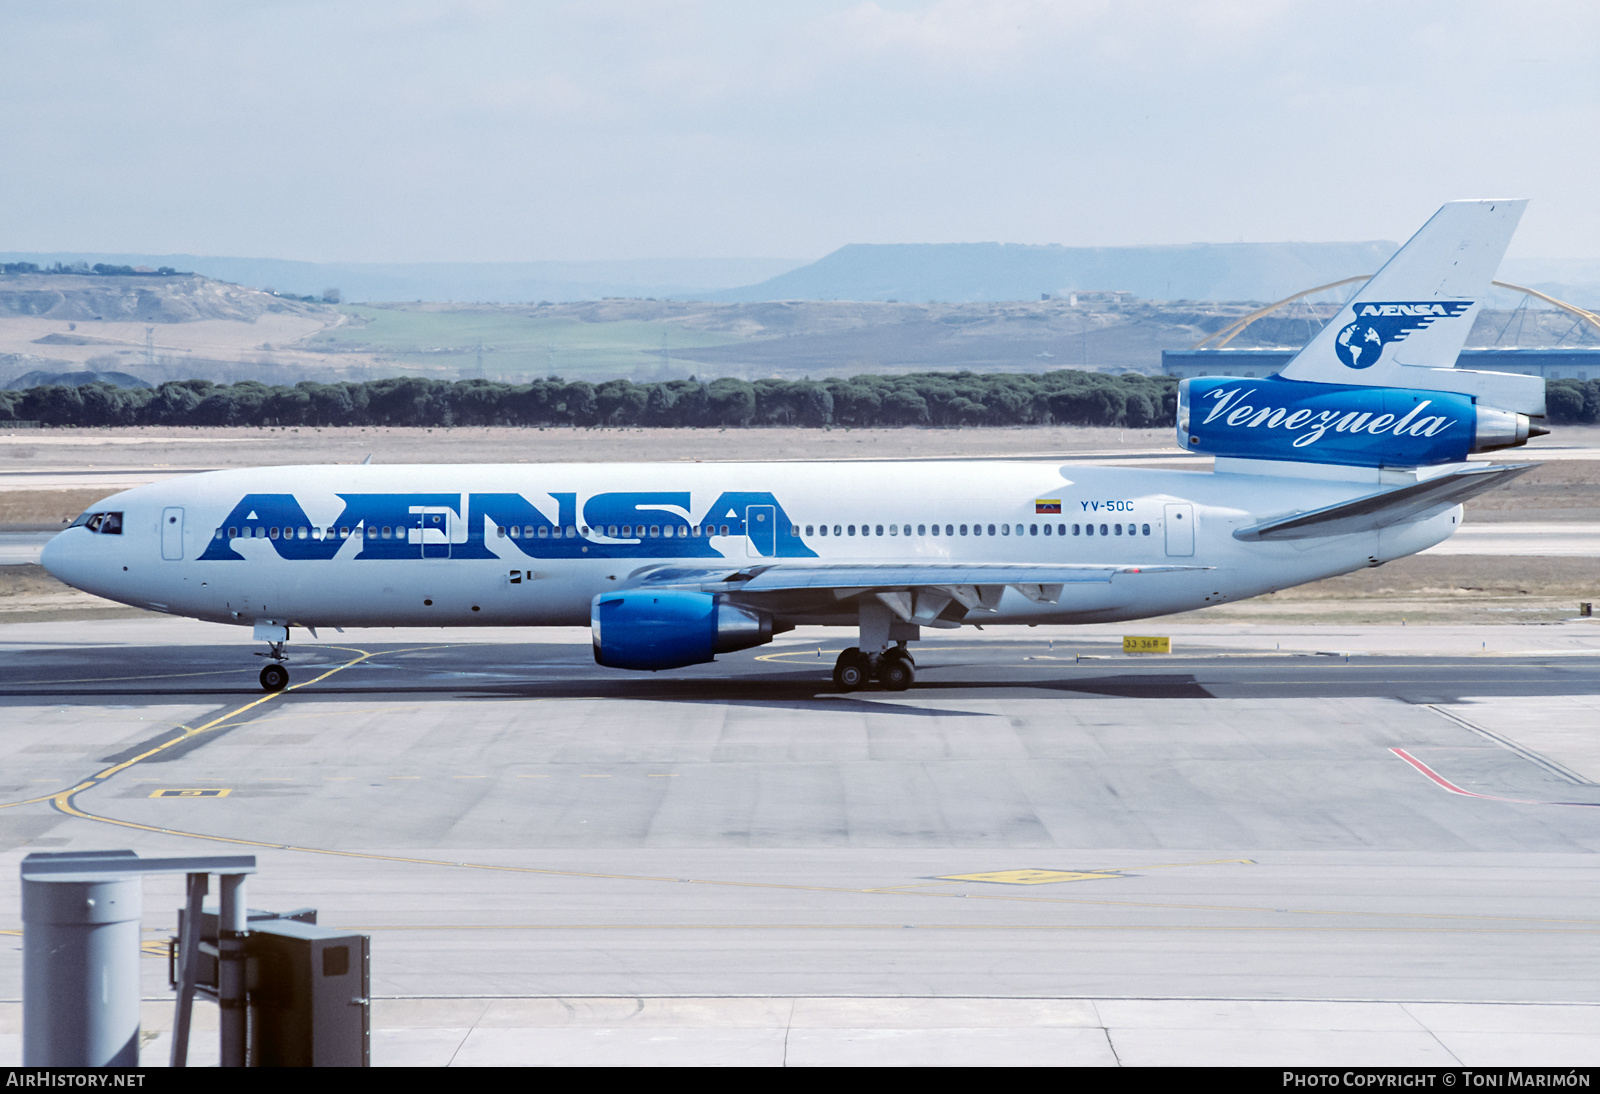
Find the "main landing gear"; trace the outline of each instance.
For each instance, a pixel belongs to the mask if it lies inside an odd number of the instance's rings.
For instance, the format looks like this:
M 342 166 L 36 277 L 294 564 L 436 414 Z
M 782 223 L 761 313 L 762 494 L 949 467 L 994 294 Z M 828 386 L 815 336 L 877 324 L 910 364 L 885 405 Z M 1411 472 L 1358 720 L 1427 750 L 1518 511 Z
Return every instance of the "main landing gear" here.
M 834 684 L 842 691 L 853 691 L 875 681 L 887 691 L 903 691 L 910 687 L 915 678 L 914 662 L 906 646 L 908 641 L 920 638 L 920 627 L 903 620 L 886 599 L 887 594 L 877 594 L 859 601 L 859 644 L 846 650 L 838 658 L 833 673 Z
M 858 647 L 851 647 L 840 654 L 833 671 L 833 681 L 840 690 L 848 692 L 865 686 L 875 680 L 885 689 L 891 691 L 903 691 L 910 687 L 915 677 L 914 661 L 903 644 L 889 649 L 877 656 L 863 654 Z

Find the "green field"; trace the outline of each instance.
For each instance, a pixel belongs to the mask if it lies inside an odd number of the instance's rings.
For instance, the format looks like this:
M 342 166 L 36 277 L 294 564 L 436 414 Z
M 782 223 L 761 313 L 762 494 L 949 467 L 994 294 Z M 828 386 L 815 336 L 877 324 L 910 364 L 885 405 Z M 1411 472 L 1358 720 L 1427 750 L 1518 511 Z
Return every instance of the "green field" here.
M 590 323 L 566 317 L 543 318 L 499 311 L 406 310 L 344 305 L 340 310 L 366 321 L 364 325 L 338 327 L 314 336 L 309 343 L 313 348 L 366 349 L 422 373 L 471 371 L 477 369 L 478 345 L 482 345 L 483 372 L 491 378 L 528 379 L 550 375 L 589 380 L 622 377 L 650 381 L 695 373 L 695 363 L 671 359 L 673 349 L 727 344 L 741 339 L 728 333 L 689 330 L 669 321 L 626 321 Z M 670 377 L 662 374 L 663 337 L 667 349 Z

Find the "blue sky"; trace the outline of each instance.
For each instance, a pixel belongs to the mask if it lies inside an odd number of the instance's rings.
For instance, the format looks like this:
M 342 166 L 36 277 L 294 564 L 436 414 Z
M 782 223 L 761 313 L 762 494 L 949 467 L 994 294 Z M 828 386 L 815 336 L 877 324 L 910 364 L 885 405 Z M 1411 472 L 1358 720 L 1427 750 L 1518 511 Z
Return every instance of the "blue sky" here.
M 1600 259 L 1600 205 L 1594 198 L 1600 113 L 1600 5 L 1573 3 L 1032 2 L 1028 0 L 741 2 L 202 2 L 94 3 L 13 1 L 0 8 L 0 250 L 239 254 L 326 261 L 525 261 L 762 255 L 813 259 L 845 243 L 979 241 L 1097 245 L 1233 241 L 1405 239 L 1444 199 L 1531 196 L 1512 255 Z

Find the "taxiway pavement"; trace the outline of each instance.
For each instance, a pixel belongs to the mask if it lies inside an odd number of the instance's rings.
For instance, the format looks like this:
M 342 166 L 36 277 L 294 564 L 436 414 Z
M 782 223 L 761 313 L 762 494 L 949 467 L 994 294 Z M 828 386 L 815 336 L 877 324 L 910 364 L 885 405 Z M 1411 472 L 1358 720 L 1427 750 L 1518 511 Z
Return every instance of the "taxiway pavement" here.
M 584 632 L 365 631 L 291 645 L 294 687 L 263 696 L 247 632 L 176 619 L 3 625 L 0 647 L 0 931 L 18 930 L 17 864 L 28 851 L 130 847 L 146 855 L 253 851 L 252 907 L 318 906 L 323 922 L 372 934 L 375 1062 L 1059 1062 L 1592 1064 L 1600 1060 L 1600 870 L 1600 627 L 1589 621 L 1544 626 L 1370 628 L 1239 625 L 1174 628 L 1172 656 L 1124 657 L 1117 628 L 993 629 L 919 643 L 912 691 L 834 694 L 827 676 L 842 636 L 803 629 L 765 647 L 671 674 L 625 675 L 594 666 Z M 150 1055 L 161 1053 L 166 960 L 156 956 L 179 902 L 176 879 L 146 881 Z M 19 1055 L 20 948 L 0 946 L 0 1063 Z

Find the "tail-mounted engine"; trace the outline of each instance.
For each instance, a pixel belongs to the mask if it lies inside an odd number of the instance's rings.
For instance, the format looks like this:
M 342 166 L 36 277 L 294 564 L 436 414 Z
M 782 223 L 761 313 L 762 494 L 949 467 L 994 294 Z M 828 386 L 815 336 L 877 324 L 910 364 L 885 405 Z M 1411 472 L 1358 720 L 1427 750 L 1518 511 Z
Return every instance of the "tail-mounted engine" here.
M 1217 456 L 1327 463 L 1360 466 L 1419 466 L 1458 462 L 1472 453 L 1522 445 L 1531 437 L 1548 433 L 1524 414 L 1479 405 L 1472 396 L 1455 392 L 1343 385 L 1270 378 L 1195 377 L 1180 383 L 1177 422 L 1179 444 L 1188 449 Z

